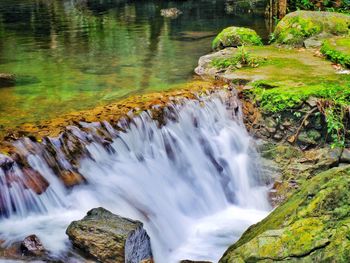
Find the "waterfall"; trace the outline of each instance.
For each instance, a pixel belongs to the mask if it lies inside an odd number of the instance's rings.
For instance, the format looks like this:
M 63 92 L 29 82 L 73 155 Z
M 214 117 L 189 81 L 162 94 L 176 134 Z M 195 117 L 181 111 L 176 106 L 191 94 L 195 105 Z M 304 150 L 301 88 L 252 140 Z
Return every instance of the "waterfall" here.
M 150 112 L 145 112 L 129 121 L 119 121 L 117 127 L 107 123 L 80 123 L 79 127 L 68 127 L 66 133 L 56 138 L 47 138 L 42 143 L 28 138 L 15 143 L 20 156 L 16 159 L 2 156 L 0 166 L 0 239 L 6 240 L 6 244 L 23 239 L 26 235 L 37 234 L 45 246 L 54 255 L 60 255 L 69 249 L 69 241 L 64 231 L 70 222 L 82 218 L 89 209 L 100 206 L 122 216 L 142 221 L 150 237 L 156 262 L 162 263 L 177 262 L 181 259 L 204 260 L 217 261 L 228 246 L 238 239 L 244 230 L 267 215 L 270 208 L 267 199 L 267 188 L 259 168 L 259 160 L 254 148 L 253 141 L 243 126 L 239 109 L 232 95 L 229 100 L 222 94 L 216 94 L 199 101 L 187 101 L 178 105 L 170 105 L 164 111 L 165 124 L 160 126 Z M 67 188 L 60 179 L 64 170 L 83 178 L 80 184 Z M 71 159 L 74 152 L 76 159 Z

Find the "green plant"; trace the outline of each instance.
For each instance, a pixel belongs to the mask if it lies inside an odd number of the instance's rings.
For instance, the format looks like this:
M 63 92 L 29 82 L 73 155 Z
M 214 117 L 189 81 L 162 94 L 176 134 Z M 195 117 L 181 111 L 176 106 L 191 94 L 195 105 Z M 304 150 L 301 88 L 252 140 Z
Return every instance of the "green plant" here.
M 345 141 L 345 129 L 344 122 L 343 122 L 345 113 L 344 108 L 338 105 L 333 105 L 327 107 L 324 112 L 326 118 L 327 124 L 327 133 L 331 136 L 332 142 L 331 148 L 340 147 L 344 147 Z
M 349 67 L 350 69 L 350 39 L 345 38 L 343 39 L 339 39 L 338 42 L 340 43 L 332 43 L 328 40 L 324 41 L 324 42 L 321 49 L 321 53 L 323 54 L 329 59 L 333 62 L 338 63 L 345 67 Z M 337 46 L 342 45 L 342 44 L 348 48 L 349 49 L 348 53 L 347 53 L 343 51 L 337 50 Z
M 223 69 L 231 67 L 231 68 L 252 67 L 254 68 L 257 67 L 267 59 L 265 59 L 254 56 L 248 51 L 247 52 L 246 48 L 243 46 L 237 48 L 237 51 L 232 57 L 228 58 L 221 58 L 215 59 L 212 61 L 212 65 L 217 68 L 219 69 Z

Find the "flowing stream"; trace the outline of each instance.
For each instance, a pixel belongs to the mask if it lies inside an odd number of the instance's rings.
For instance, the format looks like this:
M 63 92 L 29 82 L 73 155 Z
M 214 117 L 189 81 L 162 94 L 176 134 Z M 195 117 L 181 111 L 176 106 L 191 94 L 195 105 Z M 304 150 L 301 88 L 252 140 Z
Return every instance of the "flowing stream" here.
M 102 206 L 117 214 L 144 222 L 147 231 L 151 238 L 152 246 L 156 262 L 163 263 L 177 262 L 182 259 L 217 261 L 230 244 L 237 240 L 246 228 L 265 217 L 270 209 L 267 199 L 267 187 L 259 168 L 259 159 L 253 147 L 254 143 L 243 126 L 238 108 L 233 111 L 232 106 L 236 101 L 229 102 L 221 95 L 216 95 L 201 101 L 187 101 L 179 105 L 171 105 L 166 112 L 167 124 L 161 127 L 146 112 L 135 118 L 129 123 L 118 123 L 125 131 L 118 131 L 106 123 L 80 124 L 85 128 L 69 127 L 70 134 L 76 138 L 84 148 L 85 153 L 80 162 L 79 173 L 85 177 L 87 183 L 67 190 L 50 167 L 50 159 L 43 153 L 42 144 L 24 140 L 17 143 L 17 147 L 26 157 L 31 168 L 44 176 L 50 185 L 44 193 L 39 196 L 13 179 L 9 184 L 9 170 L 20 179 L 24 175 L 16 163 L 10 167 L 0 169 L 0 199 L 2 206 L 2 217 L 0 221 L 0 239 L 4 239 L 9 244 L 34 233 L 39 236 L 45 246 L 54 256 L 61 257 L 70 247 L 65 231 L 70 221 L 82 218 L 90 208 Z M 54 147 L 61 167 L 70 165 L 63 153 L 62 149 L 69 146 L 62 145 L 62 138 L 51 138 L 50 141 Z M 104 132 L 112 138 L 107 148 L 103 141 L 99 132 L 102 124 Z

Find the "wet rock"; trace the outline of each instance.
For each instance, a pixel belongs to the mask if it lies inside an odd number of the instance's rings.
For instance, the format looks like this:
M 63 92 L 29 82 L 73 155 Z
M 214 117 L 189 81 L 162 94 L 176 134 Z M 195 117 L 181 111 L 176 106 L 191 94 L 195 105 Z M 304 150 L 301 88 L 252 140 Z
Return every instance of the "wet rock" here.
M 182 15 L 182 11 L 176 8 L 170 8 L 166 9 L 162 9 L 161 12 L 161 16 L 169 18 L 177 18 L 181 13 Z
M 35 193 L 39 195 L 45 192 L 46 190 L 49 186 L 49 182 L 38 172 L 30 168 L 23 168 L 22 170 L 24 177 L 23 184 L 24 182 L 25 187 L 30 189 L 34 191 Z
M 16 78 L 15 75 L 11 74 L 4 73 L 0 73 L 0 88 L 3 87 L 9 87 L 14 86 L 16 82 Z
M 144 260 L 152 260 L 152 254 L 149 236 L 143 228 L 143 224 L 139 221 L 135 221 L 115 215 L 103 208 L 98 208 L 90 210 L 82 220 L 72 222 L 68 227 L 66 232 L 75 247 L 79 248 L 84 252 L 102 262 L 111 263 L 117 263 L 121 262 L 132 263 L 138 263 Z
M 220 32 L 217 36 L 213 41 L 212 46 L 213 50 L 218 50 L 223 49 L 229 47 L 236 47 L 244 45 L 247 46 L 258 46 L 262 45 L 262 41 L 258 34 L 253 30 L 248 28 L 240 27 L 236 27 L 232 26 L 227 28 Z
M 80 174 L 76 172 L 70 170 L 66 170 L 61 172 L 59 177 L 66 187 L 70 188 L 71 187 L 81 184 L 85 182 L 85 178 Z
M 23 240 L 20 247 L 23 254 L 27 256 L 41 256 L 45 253 L 45 249 L 40 240 L 36 235 L 30 235 Z

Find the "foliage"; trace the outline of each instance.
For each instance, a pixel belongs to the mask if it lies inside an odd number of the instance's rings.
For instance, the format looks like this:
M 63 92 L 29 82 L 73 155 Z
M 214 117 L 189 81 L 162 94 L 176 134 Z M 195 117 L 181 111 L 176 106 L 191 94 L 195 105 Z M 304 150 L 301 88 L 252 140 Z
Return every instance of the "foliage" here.
M 227 47 L 235 47 L 244 45 L 253 46 L 259 46 L 263 45 L 262 41 L 259 35 L 253 30 L 248 28 L 240 27 L 228 27 L 218 34 L 216 38 L 213 40 L 212 44 L 212 48 L 215 49 L 221 49 Z
M 350 68 L 350 38 L 340 38 L 342 39 L 332 40 L 328 40 L 324 41 L 324 42 L 321 49 L 322 54 L 324 54 L 327 58 L 336 63 L 338 63 L 345 67 L 346 67 Z M 338 48 L 343 46 L 343 49 Z
M 288 0 L 288 6 L 290 10 L 296 10 L 300 9 L 305 10 L 321 10 L 337 12 L 350 12 L 350 0 L 340 0 L 336 1 L 326 0 Z
M 219 69 L 231 68 L 252 67 L 257 67 L 262 63 L 264 63 L 266 59 L 257 57 L 252 55 L 244 46 L 238 48 L 236 53 L 232 57 L 228 58 L 219 58 L 215 59 L 212 61 L 212 65 Z
M 254 89 L 245 92 L 247 93 L 260 104 L 261 108 L 266 112 L 270 112 L 274 113 L 292 109 L 298 107 L 310 97 L 315 97 L 319 98 L 321 103 L 319 107 L 323 115 L 325 116 L 327 124 L 327 132 L 331 137 L 333 147 L 340 147 L 344 146 L 345 140 L 345 127 L 344 123 L 345 117 L 345 113 L 349 111 L 350 99 L 350 83 L 346 87 L 331 83 L 322 83 L 318 85 L 308 87 L 301 90 L 299 89 L 272 88 L 266 88 L 267 84 L 263 81 L 258 81 L 253 83 Z

